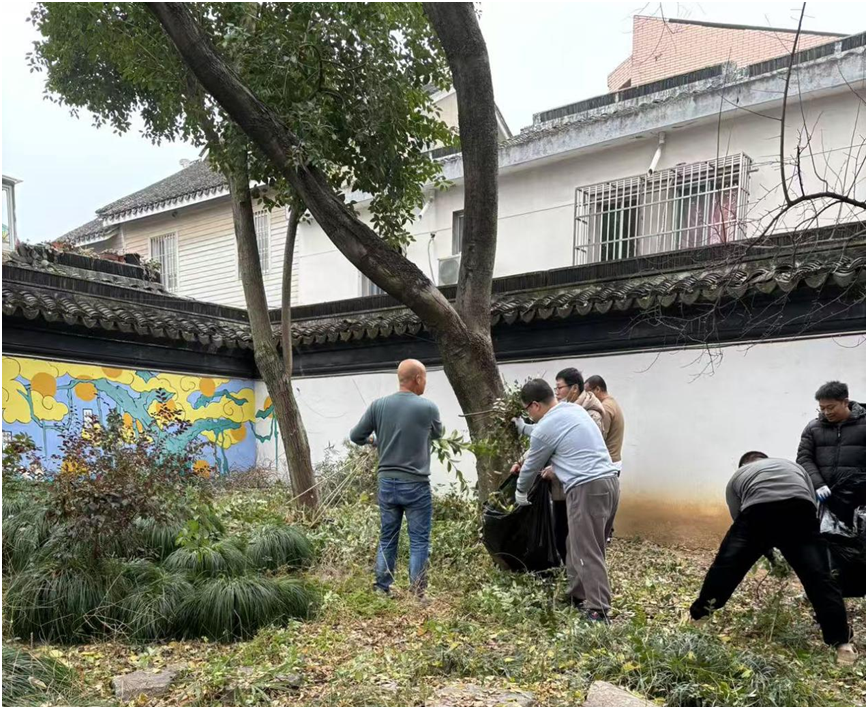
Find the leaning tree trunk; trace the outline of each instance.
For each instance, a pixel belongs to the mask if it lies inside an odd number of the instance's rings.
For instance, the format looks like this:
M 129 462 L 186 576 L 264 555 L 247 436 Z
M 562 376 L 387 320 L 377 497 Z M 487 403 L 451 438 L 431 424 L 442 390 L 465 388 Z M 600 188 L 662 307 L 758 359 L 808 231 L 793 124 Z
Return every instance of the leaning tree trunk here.
M 314 474 L 307 437 L 291 385 L 291 370 L 286 369 L 278 351 L 271 324 L 260 264 L 253 214 L 253 206 L 246 157 L 236 157 L 231 159 L 228 176 L 241 273 L 254 347 L 254 357 L 272 401 L 287 462 L 292 490 L 301 503 L 309 507 L 317 507 L 317 498 Z
M 485 224 L 490 216 L 476 218 L 481 225 L 472 234 L 487 234 L 489 241 L 475 256 L 473 247 L 468 246 L 468 265 L 461 267 L 465 279 L 471 276 L 462 309 L 471 315 L 471 327 L 417 266 L 393 249 L 360 219 L 334 191 L 323 173 L 315 165 L 298 163 L 290 157 L 297 154 L 302 142 L 272 109 L 254 95 L 231 66 L 216 50 L 185 4 L 152 2 L 146 6 L 157 17 L 185 63 L 201 83 L 239 127 L 284 176 L 332 242 L 351 263 L 374 283 L 408 307 L 434 332 L 446 374 L 466 415 L 486 410 L 503 391 L 490 339 L 490 292 L 494 253 L 495 230 Z M 493 463 L 482 456 L 478 463 L 480 495 L 486 495 L 491 488 Z M 485 438 L 490 422 L 472 415 L 468 419 L 471 435 L 476 442 Z M 496 173 L 494 175 L 494 211 L 496 224 Z M 479 71 L 478 62 L 472 68 Z
M 296 208 L 292 208 L 289 213 L 286 236 L 282 280 L 281 307 L 281 345 L 284 364 L 287 374 L 291 378 L 293 365 L 291 325 L 292 270 L 294 263 L 294 252 L 301 212 Z

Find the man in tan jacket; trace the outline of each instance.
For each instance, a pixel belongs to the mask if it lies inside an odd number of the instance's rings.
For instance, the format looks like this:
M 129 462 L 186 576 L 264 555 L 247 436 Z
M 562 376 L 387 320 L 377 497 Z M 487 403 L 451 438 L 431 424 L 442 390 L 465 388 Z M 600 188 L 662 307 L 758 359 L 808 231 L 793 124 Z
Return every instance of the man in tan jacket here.
M 601 403 L 608 418 L 608 425 L 603 431 L 604 438 L 611 457 L 618 470 L 621 471 L 621 458 L 625 426 L 624 415 L 618 403 L 608 392 L 605 380 L 600 375 L 593 375 L 587 379 L 584 385 L 585 391 L 594 395 Z
M 613 462 L 618 471 L 619 478 L 622 468 L 622 457 L 621 459 L 625 425 L 623 413 L 618 403 L 608 392 L 605 380 L 600 375 L 592 375 L 585 383 L 584 387 L 586 391 L 595 395 L 602 404 L 608 418 L 608 427 L 603 432 L 605 442 Z M 611 541 L 614 530 L 612 527 L 610 536 L 607 542 Z

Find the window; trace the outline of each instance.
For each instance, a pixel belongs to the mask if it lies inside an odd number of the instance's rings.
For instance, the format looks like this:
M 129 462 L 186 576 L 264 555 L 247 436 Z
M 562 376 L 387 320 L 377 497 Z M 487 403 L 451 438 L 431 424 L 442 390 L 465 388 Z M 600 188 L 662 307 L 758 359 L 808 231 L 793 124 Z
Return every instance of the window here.
M 372 281 L 363 274 L 360 273 L 360 296 L 369 296 L 385 294 L 385 291 L 376 286 Z
M 176 233 L 172 233 L 150 238 L 150 254 L 151 260 L 156 261 L 160 264 L 160 270 L 163 286 L 170 292 L 178 292 L 178 275 L 179 269 L 178 260 L 177 237 Z
M 268 274 L 270 269 L 270 216 L 268 210 L 261 210 L 254 213 L 254 224 L 257 241 L 257 247 L 259 255 L 261 271 L 263 275 Z M 238 277 L 241 278 L 240 262 L 239 258 L 238 269 Z
M 723 243 L 744 237 L 751 161 L 747 155 L 738 154 L 687 164 L 657 171 L 650 175 L 640 175 L 578 188 L 575 195 L 574 248 L 574 265 L 612 261 Z
M 13 189 L 11 185 L 3 184 L 2 218 L 2 247 L 4 251 L 13 249 L 15 245 L 15 233 L 13 194 Z
M 635 194 L 622 195 L 614 202 L 601 203 L 598 210 L 600 214 L 598 225 L 600 248 L 599 260 L 603 262 L 612 261 L 636 256 L 638 220 L 638 202 Z
M 677 177 L 675 191 L 677 204 L 674 209 L 679 248 L 693 248 L 727 242 L 735 237 L 734 228 L 737 217 L 738 188 L 739 172 L 737 164 L 686 166 Z
M 2 433 L 3 441 L 3 445 L 4 447 L 12 443 L 12 435 L 10 431 L 3 431 Z
M 92 426 L 96 421 L 94 414 L 92 409 L 83 409 L 82 412 L 83 425 L 86 427 Z
M 463 241 L 464 221 L 464 210 L 453 212 L 452 243 L 452 254 L 456 255 L 461 253 Z

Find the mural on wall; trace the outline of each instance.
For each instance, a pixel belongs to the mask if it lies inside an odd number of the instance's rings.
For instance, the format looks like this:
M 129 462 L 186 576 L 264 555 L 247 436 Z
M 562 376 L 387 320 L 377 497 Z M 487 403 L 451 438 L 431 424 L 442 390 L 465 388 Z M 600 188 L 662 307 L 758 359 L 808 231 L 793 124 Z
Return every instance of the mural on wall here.
M 2 357 L 3 393 L 2 405 L 4 444 L 13 434 L 27 433 L 39 448 L 47 467 L 51 467 L 51 456 L 59 452 L 61 432 L 69 426 L 87 420 L 103 423 L 109 410 L 119 409 L 127 426 L 142 431 L 154 421 L 154 415 L 160 406 L 179 409 L 190 425 L 183 435 L 172 438 L 169 445 L 180 448 L 199 436 L 207 442 L 203 452 L 208 462 L 222 474 L 247 469 L 256 464 L 256 440 L 271 438 L 257 435 L 254 429 L 257 418 L 253 381 L 145 371 L 14 357 Z

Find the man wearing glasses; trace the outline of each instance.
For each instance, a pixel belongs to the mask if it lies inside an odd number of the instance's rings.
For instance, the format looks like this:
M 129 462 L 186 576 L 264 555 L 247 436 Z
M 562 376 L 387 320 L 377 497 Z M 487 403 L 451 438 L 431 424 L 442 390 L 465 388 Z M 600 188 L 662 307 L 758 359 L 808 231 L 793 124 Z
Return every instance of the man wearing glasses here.
M 581 406 L 567 402 L 558 402 L 549 384 L 541 379 L 532 379 L 521 388 L 521 398 L 527 414 L 535 424 L 530 431 L 530 448 L 520 469 L 517 483 L 516 502 L 520 505 L 529 504 L 527 493 L 536 475 L 550 466 L 544 477 L 555 476 L 563 486 L 566 498 L 569 530 L 567 562 L 567 571 L 573 605 L 583 608 L 589 621 L 608 622 L 611 595 L 605 558 L 606 540 L 613 523 L 619 500 L 619 484 L 618 477 L 599 428 Z
M 609 417 L 600 400 L 591 392 L 585 390 L 585 383 L 581 372 L 572 366 L 558 372 L 555 379 L 554 392 L 558 402 L 575 403 L 582 407 L 600 429 L 605 439 L 609 426 Z M 555 538 L 560 557 L 566 564 L 568 532 L 568 517 L 565 494 L 561 482 L 552 474 L 550 467 L 542 471 L 543 476 L 550 480 L 555 520 Z M 520 434 L 530 436 L 533 426 L 517 419 L 516 424 Z
M 866 504 L 865 481 L 866 467 L 866 440 L 865 405 L 849 400 L 849 392 L 846 383 L 832 381 L 821 386 L 815 395 L 818 405 L 818 417 L 810 422 L 803 431 L 797 454 L 797 463 L 803 467 L 810 476 L 816 492 L 817 499 L 827 505 L 835 516 L 847 524 L 851 525 L 855 509 Z

